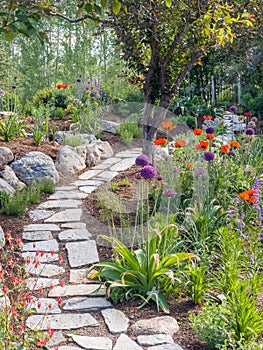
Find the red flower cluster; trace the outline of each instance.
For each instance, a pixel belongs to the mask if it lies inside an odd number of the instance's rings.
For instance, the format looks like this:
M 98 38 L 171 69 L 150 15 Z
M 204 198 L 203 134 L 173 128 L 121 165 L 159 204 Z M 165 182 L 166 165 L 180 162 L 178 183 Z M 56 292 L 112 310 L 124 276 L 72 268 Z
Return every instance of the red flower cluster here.
M 64 89 L 68 88 L 69 85 L 67 84 L 57 84 L 56 87 L 58 89 Z
M 246 191 L 239 194 L 238 193 L 238 197 L 241 199 L 244 199 L 246 201 L 250 204 L 254 204 L 256 200 L 256 196 L 255 196 L 257 192 L 257 191 L 253 189 L 250 189 Z
M 152 142 L 156 145 L 164 145 L 162 146 L 166 145 L 167 141 L 167 140 L 163 138 L 160 138 L 155 140 Z

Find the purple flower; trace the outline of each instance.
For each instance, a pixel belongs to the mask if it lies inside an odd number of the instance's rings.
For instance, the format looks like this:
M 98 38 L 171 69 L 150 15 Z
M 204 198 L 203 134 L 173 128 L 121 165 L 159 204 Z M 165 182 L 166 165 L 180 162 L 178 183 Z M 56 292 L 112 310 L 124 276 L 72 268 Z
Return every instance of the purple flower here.
M 80 77 L 76 79 L 76 82 L 79 83 L 81 82 L 81 78 Z
M 4 90 L 0 88 L 0 95 L 4 96 L 5 95 L 5 91 Z
M 202 90 L 206 93 L 209 91 L 209 88 L 207 87 Z
M 177 166 L 173 166 L 171 169 L 171 173 L 178 173 L 178 175 L 181 171 L 179 167 Z
M 189 89 L 190 92 L 193 92 L 195 90 L 195 86 L 190 86 Z
M 227 156 L 235 156 L 235 153 L 233 151 L 229 151 L 227 154 Z
M 137 166 L 141 166 L 143 167 L 147 165 L 149 165 L 150 161 L 149 157 L 146 155 L 142 154 L 136 158 L 135 163 Z
M 237 110 L 237 107 L 235 106 L 231 106 L 230 108 L 230 112 L 231 110 L 234 114 Z
M 142 168 L 140 173 L 143 178 L 147 179 L 151 178 L 155 178 L 157 174 L 157 171 L 155 167 L 148 165 L 147 165 Z
M 202 167 L 199 167 L 195 169 L 194 174 L 194 178 L 198 179 L 204 177 L 208 176 L 207 175 L 207 171 L 206 169 Z
M 205 159 L 203 160 L 210 161 L 214 160 L 215 156 L 213 152 L 204 152 L 203 158 Z
M 213 127 L 209 127 L 206 129 L 206 133 L 209 134 L 214 134 L 215 131 Z
M 249 127 L 246 131 L 246 135 L 254 135 L 255 133 L 254 129 L 250 128 Z
M 12 85 L 12 89 L 16 89 L 17 87 L 17 85 Z
M 253 121 L 249 121 L 248 123 L 248 127 L 251 128 L 255 128 L 256 126 L 255 122 Z
M 166 189 L 165 189 L 162 194 L 164 197 L 172 197 L 176 195 L 177 193 L 174 189 L 170 188 Z

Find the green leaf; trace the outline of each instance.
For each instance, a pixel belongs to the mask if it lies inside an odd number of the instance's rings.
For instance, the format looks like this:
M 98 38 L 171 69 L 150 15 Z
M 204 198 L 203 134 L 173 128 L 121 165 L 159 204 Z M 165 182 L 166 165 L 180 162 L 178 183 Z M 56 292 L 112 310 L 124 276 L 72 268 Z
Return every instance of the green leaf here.
M 9 29 L 6 34 L 5 37 L 6 40 L 10 42 L 14 39 L 14 32 L 10 29 Z
M 93 8 L 93 6 L 89 3 L 87 3 L 85 7 L 86 12 L 88 13 L 92 12 Z
M 171 7 L 172 1 L 173 0 L 166 0 L 166 5 L 169 9 Z
M 112 7 L 114 14 L 117 15 L 120 11 L 121 7 L 121 3 L 117 0 L 114 0 Z
M 107 0 L 101 0 L 101 3 L 102 7 L 106 7 L 107 5 Z

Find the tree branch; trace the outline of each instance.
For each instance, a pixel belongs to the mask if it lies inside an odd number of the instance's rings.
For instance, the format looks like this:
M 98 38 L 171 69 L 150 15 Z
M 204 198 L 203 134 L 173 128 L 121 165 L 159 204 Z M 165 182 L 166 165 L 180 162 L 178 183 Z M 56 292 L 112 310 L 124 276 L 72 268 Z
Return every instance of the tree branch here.
M 79 18 L 73 19 L 70 18 L 60 13 L 56 12 L 49 12 L 48 14 L 51 16 L 61 18 L 71 23 L 79 23 L 84 21 L 87 19 L 89 19 L 105 25 L 105 26 L 114 27 L 115 25 L 116 24 L 112 21 L 107 20 L 98 18 L 87 14 Z

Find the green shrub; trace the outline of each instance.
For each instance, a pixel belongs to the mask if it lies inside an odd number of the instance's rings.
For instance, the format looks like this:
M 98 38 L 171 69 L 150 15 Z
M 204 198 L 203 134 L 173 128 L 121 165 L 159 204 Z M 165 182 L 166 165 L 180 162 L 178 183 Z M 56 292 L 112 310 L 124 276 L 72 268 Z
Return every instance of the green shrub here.
M 19 117 L 14 114 L 10 114 L 9 116 L 4 119 L 0 119 L 0 138 L 2 138 L 5 142 L 9 142 L 12 139 L 21 136 L 25 135 L 24 134 L 25 125 L 23 120 L 19 119 Z

